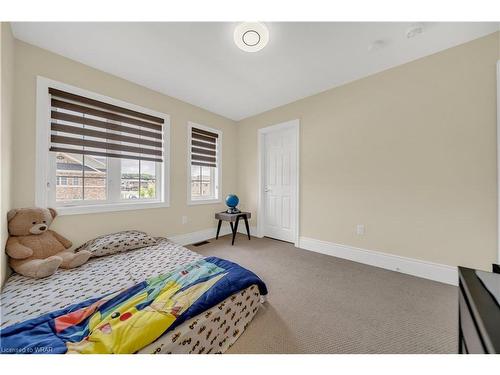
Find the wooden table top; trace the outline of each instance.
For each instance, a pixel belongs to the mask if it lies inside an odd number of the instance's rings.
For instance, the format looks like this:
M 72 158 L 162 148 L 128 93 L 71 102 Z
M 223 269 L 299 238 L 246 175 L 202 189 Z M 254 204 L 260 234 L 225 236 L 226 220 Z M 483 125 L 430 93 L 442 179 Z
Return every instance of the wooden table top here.
M 241 217 L 244 216 L 248 219 L 252 217 L 250 212 L 245 212 L 241 211 L 243 212 L 233 214 L 225 212 L 219 212 L 215 214 L 215 219 L 220 220 L 233 222 L 236 221 L 237 217 Z

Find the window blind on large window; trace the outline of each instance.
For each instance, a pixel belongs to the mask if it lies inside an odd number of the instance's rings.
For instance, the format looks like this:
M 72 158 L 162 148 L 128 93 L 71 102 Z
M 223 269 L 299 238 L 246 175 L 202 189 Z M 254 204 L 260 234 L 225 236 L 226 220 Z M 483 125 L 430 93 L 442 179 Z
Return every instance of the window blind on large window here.
M 204 130 L 198 128 L 192 127 L 191 140 L 191 165 L 213 167 L 217 167 L 217 146 L 218 134 Z
M 51 134 L 50 151 L 119 158 L 142 160 L 159 162 L 163 162 L 163 129 L 164 119 L 140 112 L 74 94 L 53 88 L 48 88 L 51 96 Z

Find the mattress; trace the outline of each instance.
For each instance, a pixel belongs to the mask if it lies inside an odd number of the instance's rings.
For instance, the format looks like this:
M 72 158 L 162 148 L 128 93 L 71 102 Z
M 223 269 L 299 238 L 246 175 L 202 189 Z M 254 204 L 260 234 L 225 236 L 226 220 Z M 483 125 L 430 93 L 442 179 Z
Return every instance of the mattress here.
M 231 347 L 245 330 L 258 311 L 260 304 L 263 300 L 256 285 L 254 285 L 234 294 L 219 304 L 180 325 L 175 329 L 165 334 L 151 344 L 140 350 L 139 354 L 221 354 Z
M 46 314 L 92 298 L 130 287 L 146 279 L 175 269 L 180 266 L 203 258 L 203 256 L 165 239 L 161 238 L 156 245 L 90 260 L 82 266 L 71 270 L 58 270 L 53 276 L 42 279 L 34 279 L 15 274 L 8 279 L 1 293 L 1 328 Z M 219 304 L 180 325 L 172 331 L 166 333 L 154 342 L 141 350 L 140 353 L 222 353 L 234 343 L 257 312 L 260 304 L 260 294 L 257 286 L 253 285 L 244 290 L 237 292 Z

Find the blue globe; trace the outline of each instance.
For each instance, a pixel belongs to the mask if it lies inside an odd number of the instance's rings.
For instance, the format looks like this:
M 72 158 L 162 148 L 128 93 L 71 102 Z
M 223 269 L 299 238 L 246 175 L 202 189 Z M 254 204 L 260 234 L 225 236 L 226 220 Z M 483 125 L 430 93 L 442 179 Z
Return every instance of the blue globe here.
M 227 206 L 231 208 L 235 208 L 238 204 L 239 203 L 239 199 L 236 195 L 232 194 L 228 194 L 225 200 Z

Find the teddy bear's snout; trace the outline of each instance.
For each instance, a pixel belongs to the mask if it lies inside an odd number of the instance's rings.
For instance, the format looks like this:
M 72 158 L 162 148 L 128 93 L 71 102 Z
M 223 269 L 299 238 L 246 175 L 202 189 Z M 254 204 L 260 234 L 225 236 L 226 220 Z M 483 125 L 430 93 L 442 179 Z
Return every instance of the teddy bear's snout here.
M 30 233 L 33 234 L 38 234 L 42 233 L 48 229 L 47 225 L 45 224 L 37 224 L 32 227 L 31 226 Z

